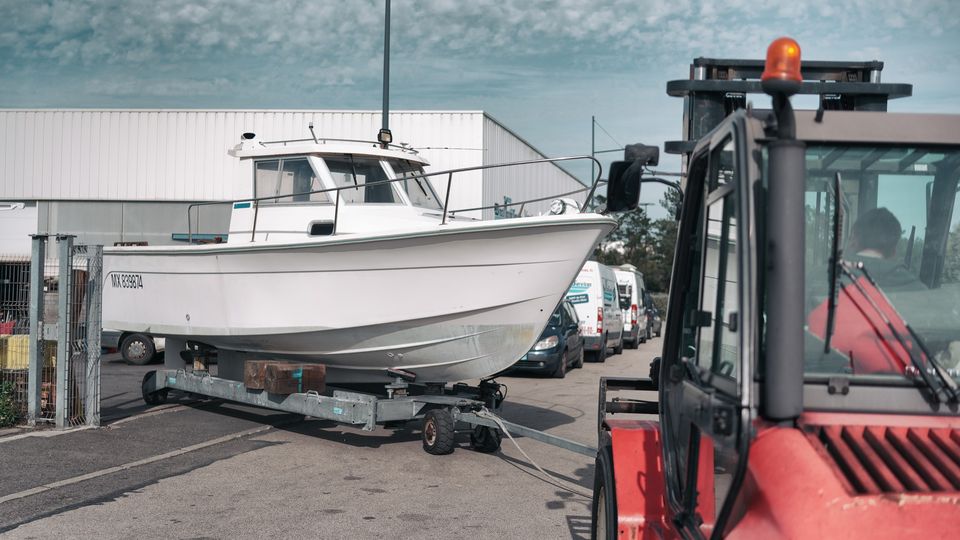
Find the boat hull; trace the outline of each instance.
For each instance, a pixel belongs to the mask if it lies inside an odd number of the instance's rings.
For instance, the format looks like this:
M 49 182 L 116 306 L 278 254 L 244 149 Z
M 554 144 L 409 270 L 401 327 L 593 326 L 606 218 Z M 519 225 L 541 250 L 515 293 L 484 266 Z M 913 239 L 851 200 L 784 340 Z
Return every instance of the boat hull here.
M 377 235 L 342 235 L 297 243 L 151 248 L 116 248 L 104 250 L 104 327 L 194 341 L 251 357 L 325 363 L 331 381 L 368 382 L 389 380 L 386 369 L 403 369 L 415 373 L 419 381 L 444 382 L 489 376 L 509 366 L 528 351 L 596 243 L 616 225 L 613 220 L 592 214 L 457 224 Z

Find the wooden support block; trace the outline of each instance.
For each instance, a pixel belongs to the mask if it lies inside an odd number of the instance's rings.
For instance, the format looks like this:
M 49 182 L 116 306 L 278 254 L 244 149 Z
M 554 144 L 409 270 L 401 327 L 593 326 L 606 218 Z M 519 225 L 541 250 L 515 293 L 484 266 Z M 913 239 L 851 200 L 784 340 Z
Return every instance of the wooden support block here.
M 265 389 L 266 372 L 267 366 L 273 364 L 286 364 L 286 362 L 271 360 L 248 360 L 244 361 L 243 379 L 245 387 L 249 389 L 260 390 Z
M 325 386 L 325 366 L 317 364 L 301 364 L 271 363 L 266 366 L 265 373 L 264 388 L 267 392 L 281 395 L 311 391 L 322 392 Z
M 315 391 L 321 394 L 325 389 L 325 384 L 326 366 L 321 364 L 301 364 L 302 374 L 301 380 L 302 382 L 301 392 Z

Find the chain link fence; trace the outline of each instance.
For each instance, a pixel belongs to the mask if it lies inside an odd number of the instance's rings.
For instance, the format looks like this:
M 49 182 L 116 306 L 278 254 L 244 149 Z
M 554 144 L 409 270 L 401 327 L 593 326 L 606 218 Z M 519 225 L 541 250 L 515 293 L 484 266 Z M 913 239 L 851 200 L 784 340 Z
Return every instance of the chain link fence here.
M 0 395 L 0 406 L 10 409 L 8 416 L 20 423 L 54 422 L 59 427 L 99 424 L 102 247 L 74 245 L 70 236 L 34 236 L 32 257 L 0 257 Z

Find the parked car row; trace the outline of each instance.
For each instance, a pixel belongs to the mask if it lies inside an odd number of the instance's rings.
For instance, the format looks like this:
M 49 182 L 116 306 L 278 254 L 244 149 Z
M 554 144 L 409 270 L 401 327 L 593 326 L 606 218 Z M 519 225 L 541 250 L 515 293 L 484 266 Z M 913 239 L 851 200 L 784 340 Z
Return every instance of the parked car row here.
M 603 363 L 611 349 L 614 355 L 621 354 L 624 348 L 635 348 L 655 336 L 660 337 L 662 329 L 661 317 L 645 287 L 642 274 L 631 264 L 613 268 L 587 260 L 564 299 L 551 316 L 539 339 L 530 351 L 502 374 L 539 372 L 563 379 L 569 369 L 582 367 L 585 359 Z

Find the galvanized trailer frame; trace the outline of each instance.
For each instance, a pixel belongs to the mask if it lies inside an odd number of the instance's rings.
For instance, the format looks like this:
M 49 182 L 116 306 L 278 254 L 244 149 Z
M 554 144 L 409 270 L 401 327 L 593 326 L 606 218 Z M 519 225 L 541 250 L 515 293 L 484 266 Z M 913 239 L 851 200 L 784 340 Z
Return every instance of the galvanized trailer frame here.
M 492 381 L 483 381 L 476 388 L 460 383 L 450 387 L 443 385 L 417 385 L 400 380 L 384 386 L 384 393 L 377 394 L 349 389 L 330 387 L 323 393 L 313 391 L 283 395 L 246 387 L 243 382 L 213 376 L 203 371 L 188 371 L 184 369 L 161 369 L 146 373 L 142 382 L 143 398 L 149 405 L 165 402 L 169 390 L 174 390 L 347 424 L 361 426 L 365 430 L 372 430 L 377 426 L 423 419 L 426 423 L 429 411 L 438 409 L 449 412 L 455 424 L 473 429 L 471 442 L 475 449 L 492 453 L 499 448 L 502 431 L 536 440 L 590 457 L 596 457 L 596 448 L 505 420 L 499 417 L 503 396 L 500 392 L 500 385 Z M 479 443 L 474 437 L 484 429 L 493 442 Z

